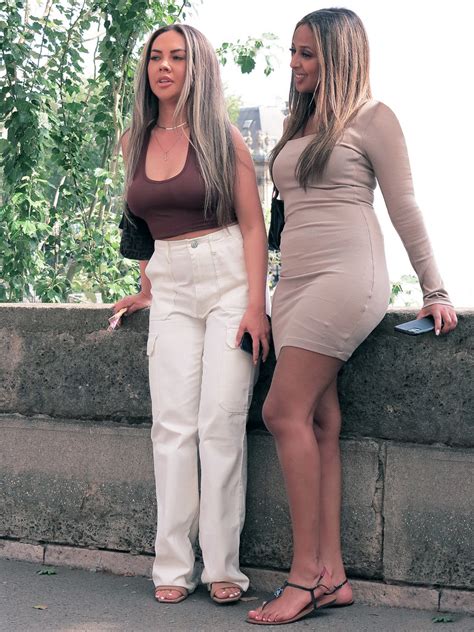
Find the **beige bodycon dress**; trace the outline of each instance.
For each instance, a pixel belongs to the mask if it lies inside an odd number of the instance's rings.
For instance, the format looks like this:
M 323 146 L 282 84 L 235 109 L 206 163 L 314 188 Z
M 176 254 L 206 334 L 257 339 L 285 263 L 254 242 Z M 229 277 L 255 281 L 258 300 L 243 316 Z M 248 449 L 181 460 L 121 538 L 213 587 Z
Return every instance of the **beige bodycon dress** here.
M 313 136 L 298 137 L 287 142 L 275 161 L 273 169 L 274 179 L 285 205 L 285 223 L 281 243 L 281 271 L 272 306 L 272 326 L 277 356 L 284 346 L 294 346 L 338 358 L 345 361 L 383 318 L 389 302 L 390 287 L 385 258 L 383 238 L 373 207 L 374 189 L 378 180 L 392 222 L 403 242 L 420 282 L 425 306 L 435 303 L 451 304 L 436 265 L 422 217 L 415 200 L 408 157 L 402 130 L 393 112 L 382 103 L 371 100 L 361 108 L 333 150 L 322 179 L 308 186 L 306 191 L 297 183 L 295 169 L 300 154 Z

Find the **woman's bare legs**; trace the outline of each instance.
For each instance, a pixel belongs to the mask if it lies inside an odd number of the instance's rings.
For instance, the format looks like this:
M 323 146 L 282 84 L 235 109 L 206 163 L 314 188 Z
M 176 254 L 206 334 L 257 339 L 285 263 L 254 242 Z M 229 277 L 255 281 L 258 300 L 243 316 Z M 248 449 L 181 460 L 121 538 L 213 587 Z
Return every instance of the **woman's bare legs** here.
M 334 379 L 320 399 L 314 415 L 314 431 L 319 448 L 321 473 L 320 486 L 320 556 L 321 562 L 331 575 L 335 585 L 342 583 L 346 577 L 342 558 L 340 534 L 341 494 L 341 462 L 339 438 L 341 423 L 341 416 L 337 388 L 337 379 Z M 349 584 L 345 584 L 332 596 L 324 597 L 319 600 L 319 604 L 323 605 L 336 597 L 338 606 L 352 602 L 352 590 Z
M 287 491 L 292 522 L 293 540 L 293 557 L 289 578 L 290 582 L 310 587 L 316 584 L 323 568 L 322 558 L 319 549 L 320 527 L 320 487 L 321 471 L 319 447 L 313 427 L 313 416 L 324 393 L 335 380 L 342 363 L 338 359 L 295 347 L 284 347 L 279 356 L 270 390 L 263 408 L 265 423 L 274 437 Z M 279 598 L 269 603 L 267 607 L 249 612 L 249 618 L 260 620 L 275 621 L 290 619 L 301 611 L 311 600 L 308 592 L 288 587 Z M 334 584 L 328 572 L 321 582 L 330 587 Z M 316 597 L 320 597 L 327 590 L 322 588 L 314 592 Z

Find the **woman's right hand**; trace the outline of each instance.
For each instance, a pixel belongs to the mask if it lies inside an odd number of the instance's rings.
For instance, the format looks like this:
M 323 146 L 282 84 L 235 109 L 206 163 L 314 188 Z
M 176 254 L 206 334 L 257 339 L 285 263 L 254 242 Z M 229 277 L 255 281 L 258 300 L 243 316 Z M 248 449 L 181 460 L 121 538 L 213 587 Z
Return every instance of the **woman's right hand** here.
M 146 294 L 142 292 L 137 293 L 139 294 L 130 295 L 125 297 L 121 299 L 116 303 L 112 307 L 113 313 L 117 313 L 121 309 L 126 308 L 126 315 L 129 315 L 141 309 L 150 307 L 152 300 L 151 294 Z

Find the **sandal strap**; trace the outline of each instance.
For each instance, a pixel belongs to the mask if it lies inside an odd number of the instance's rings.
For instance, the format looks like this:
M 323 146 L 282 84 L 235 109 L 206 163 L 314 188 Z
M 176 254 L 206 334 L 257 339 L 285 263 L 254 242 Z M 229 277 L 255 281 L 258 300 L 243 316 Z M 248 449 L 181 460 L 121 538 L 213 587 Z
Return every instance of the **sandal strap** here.
M 313 588 L 300 585 L 289 582 L 286 582 L 286 585 L 292 587 L 309 592 L 310 593 L 312 605 L 316 608 L 317 608 L 316 597 L 315 599 L 314 593 L 314 589 L 318 588 L 319 584 L 316 584 Z
M 263 602 L 262 607 L 261 605 L 262 610 L 270 603 L 276 599 L 281 596 L 285 588 L 289 585 L 288 581 L 285 580 L 283 584 L 278 588 L 274 591 L 273 595 L 267 600 Z
M 331 595 L 333 594 L 349 582 L 347 578 L 340 583 L 334 586 L 333 589 L 325 593 L 325 595 Z
M 281 596 L 286 587 L 292 587 L 309 592 L 311 596 L 312 604 L 316 610 L 317 608 L 317 601 L 314 595 L 314 591 L 318 588 L 322 587 L 329 591 L 329 588 L 321 582 L 322 579 L 326 573 L 326 569 L 324 566 L 315 586 L 313 587 L 308 587 L 300 585 L 287 581 L 284 582 L 281 587 L 275 590 L 274 594 L 269 600 L 265 601 L 262 605 L 262 610 L 270 603 L 276 599 Z M 323 593 L 326 594 L 333 594 L 331 593 Z
M 286 586 L 292 587 L 309 592 L 311 596 L 312 604 L 316 610 L 317 608 L 317 600 L 314 594 L 315 589 L 322 587 L 329 591 L 329 588 L 321 582 L 322 579 L 326 573 L 326 569 L 324 566 L 316 583 L 314 587 L 308 587 L 300 585 L 290 582 L 286 581 L 282 588 L 283 591 Z
M 306 591 L 311 592 L 317 588 L 319 586 L 317 585 L 313 587 L 314 588 L 304 586 L 289 582 L 285 582 L 286 586 L 293 587 L 302 590 Z
M 230 589 L 238 591 L 242 594 L 242 588 L 236 584 L 231 582 L 213 582 L 211 583 L 210 584 L 210 591 L 211 597 L 214 597 L 217 590 L 228 590 Z M 216 584 L 220 584 L 219 586 L 215 586 Z
M 188 592 L 189 591 L 185 588 L 181 586 L 171 585 L 160 585 L 156 587 L 155 588 L 155 596 L 158 591 L 163 591 L 172 590 L 178 592 L 182 595 L 187 596 Z

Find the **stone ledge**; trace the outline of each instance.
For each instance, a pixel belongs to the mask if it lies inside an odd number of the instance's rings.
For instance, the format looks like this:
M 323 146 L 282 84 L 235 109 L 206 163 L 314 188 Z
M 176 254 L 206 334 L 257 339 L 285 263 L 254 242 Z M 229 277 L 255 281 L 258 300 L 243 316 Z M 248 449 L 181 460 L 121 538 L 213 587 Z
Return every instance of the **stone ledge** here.
M 0 539 L 0 558 L 7 559 L 13 559 L 28 562 L 39 563 L 43 563 L 44 557 L 45 547 L 41 545 L 25 543 L 17 541 L 5 540 Z
M 128 553 L 98 550 L 80 549 L 81 548 L 53 545 L 46 545 L 45 550 L 44 562 L 46 565 L 59 566 L 64 566 L 94 571 L 103 571 L 119 575 L 135 575 L 151 577 L 153 561 L 153 557 L 144 555 L 132 555 Z
M 27 415 L 45 414 L 55 418 L 105 419 L 132 424 L 150 420 L 151 414 L 145 353 L 148 315 L 146 311 L 131 315 L 119 330 L 113 333 L 105 331 L 110 306 L 34 305 L 0 304 L 0 412 L 15 412 Z M 470 394 L 474 375 L 474 314 L 471 309 L 459 312 L 459 327 L 449 336 L 437 338 L 433 335 L 415 337 L 394 333 L 394 324 L 415 317 L 413 310 L 388 311 L 380 324 L 363 343 L 344 367 L 339 382 L 343 415 L 343 435 L 419 443 L 465 446 L 474 445 L 474 401 Z M 249 427 L 262 429 L 261 407 L 271 381 L 275 360 L 271 356 L 262 368 L 249 416 Z
M 448 589 L 442 589 L 440 592 L 440 603 L 439 610 L 443 612 L 451 612 L 455 613 L 460 612 L 474 614 L 474 592 Z
M 42 563 L 52 566 L 62 566 L 93 571 L 104 571 L 119 575 L 151 577 L 153 557 L 145 555 L 134 555 L 118 552 L 84 549 L 73 547 L 50 545 L 43 546 L 0 539 L 0 558 Z M 470 613 L 474 611 L 474 592 L 456 590 L 438 590 L 426 587 L 403 585 L 390 585 L 379 582 L 350 579 L 356 601 L 371 606 L 385 606 L 457 613 Z M 280 571 L 244 567 L 243 571 L 250 577 L 252 587 L 270 593 L 287 578 L 287 574 Z

